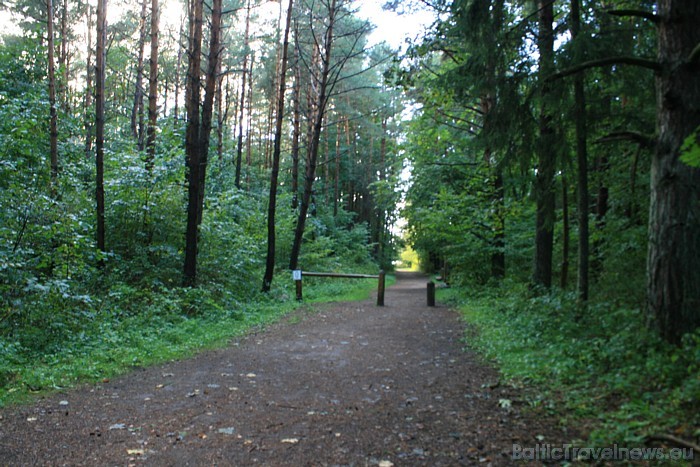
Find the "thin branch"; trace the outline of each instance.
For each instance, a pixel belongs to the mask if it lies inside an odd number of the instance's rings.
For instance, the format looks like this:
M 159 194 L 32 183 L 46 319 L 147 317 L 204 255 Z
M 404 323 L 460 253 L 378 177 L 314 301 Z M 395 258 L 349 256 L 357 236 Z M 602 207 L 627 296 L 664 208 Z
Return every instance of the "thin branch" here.
M 662 65 L 658 62 L 654 60 L 627 56 L 619 56 L 617 57 L 611 57 L 589 61 L 580 64 L 553 74 L 547 77 L 545 81 L 553 81 L 575 74 L 579 73 L 588 69 L 613 65 L 627 65 L 640 67 L 650 69 L 656 72 L 662 71 Z
M 632 131 L 621 131 L 619 132 L 613 132 L 595 141 L 598 143 L 602 143 L 622 141 L 631 141 L 640 145 L 640 147 L 647 148 L 653 148 L 656 144 L 656 139 L 655 137 Z
M 628 17 L 638 17 L 646 19 L 657 25 L 660 21 L 660 17 L 657 15 L 651 12 L 643 10 L 625 9 L 621 9 L 619 10 L 610 10 L 606 11 L 606 13 L 613 16 Z
M 451 167 L 466 166 L 473 167 L 478 165 L 477 163 L 473 162 L 453 162 L 455 163 L 447 162 L 430 162 L 425 164 L 426 165 L 439 166 L 447 166 Z
M 700 60 L 700 43 L 698 43 L 695 47 L 691 53 L 688 58 L 688 63 L 693 63 Z

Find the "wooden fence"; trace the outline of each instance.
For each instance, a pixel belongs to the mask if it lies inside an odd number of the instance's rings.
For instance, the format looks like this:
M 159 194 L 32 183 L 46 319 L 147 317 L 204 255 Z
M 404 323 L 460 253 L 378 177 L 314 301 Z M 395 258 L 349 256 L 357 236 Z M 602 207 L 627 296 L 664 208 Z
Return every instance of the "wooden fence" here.
M 382 269 L 378 275 L 335 273 L 309 272 L 307 271 L 296 270 L 293 273 L 293 280 L 295 281 L 296 289 L 296 297 L 300 302 L 303 298 L 303 276 L 312 277 L 345 278 L 352 278 L 365 279 L 367 278 L 378 279 L 377 306 L 384 306 L 385 277 L 385 273 Z

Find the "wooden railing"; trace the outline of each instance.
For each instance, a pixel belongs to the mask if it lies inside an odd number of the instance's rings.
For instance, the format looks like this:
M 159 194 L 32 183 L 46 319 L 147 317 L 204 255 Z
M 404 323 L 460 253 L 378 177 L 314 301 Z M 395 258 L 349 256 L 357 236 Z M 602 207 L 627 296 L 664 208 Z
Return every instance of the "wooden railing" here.
M 366 278 L 378 279 L 377 306 L 384 306 L 385 277 L 385 273 L 382 269 L 378 275 L 359 274 L 339 273 L 307 272 L 309 271 L 294 270 L 293 273 L 293 280 L 295 281 L 296 289 L 296 297 L 300 302 L 303 298 L 303 276 L 314 277 L 343 278 L 357 278 L 361 279 Z

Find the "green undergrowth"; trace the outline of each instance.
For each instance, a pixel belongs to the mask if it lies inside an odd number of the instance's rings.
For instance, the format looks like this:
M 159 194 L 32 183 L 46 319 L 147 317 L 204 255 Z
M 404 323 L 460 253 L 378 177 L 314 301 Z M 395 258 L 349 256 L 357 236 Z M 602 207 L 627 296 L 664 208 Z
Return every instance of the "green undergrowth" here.
M 458 305 L 469 327 L 465 341 L 498 366 L 504 378 L 512 384 L 534 388 L 537 394 L 528 396 L 530 405 L 543 407 L 557 415 L 565 425 L 586 426 L 589 433 L 588 442 L 597 446 L 612 445 L 642 446 L 652 435 L 669 434 L 690 440 L 700 437 L 700 331 L 686 335 L 680 348 L 669 346 L 645 326 L 645 317 L 639 309 L 627 309 L 607 303 L 590 303 L 585 309 L 578 305 L 574 294 L 559 292 L 534 298 L 530 296 L 525 285 L 508 283 L 499 287 L 483 288 L 469 292 L 463 289 L 441 289 L 439 299 Z
M 35 396 L 69 388 L 81 383 L 96 382 L 122 374 L 136 367 L 142 367 L 191 356 L 203 350 L 222 347 L 235 337 L 275 322 L 301 305 L 293 299 L 292 281 L 276 280 L 283 285 L 275 287 L 270 295 L 250 294 L 245 301 L 239 301 L 218 291 L 204 287 L 196 289 L 164 288 L 147 291 L 121 284 L 114 285 L 101 301 L 89 300 L 62 305 L 83 306 L 80 310 L 29 323 L 10 335 L 0 336 L 0 406 L 30 401 Z M 376 281 L 328 281 L 306 286 L 307 302 L 342 301 L 366 299 L 376 287 Z M 57 303 L 44 303 L 50 307 L 56 307 Z M 40 318 L 40 309 L 34 314 Z

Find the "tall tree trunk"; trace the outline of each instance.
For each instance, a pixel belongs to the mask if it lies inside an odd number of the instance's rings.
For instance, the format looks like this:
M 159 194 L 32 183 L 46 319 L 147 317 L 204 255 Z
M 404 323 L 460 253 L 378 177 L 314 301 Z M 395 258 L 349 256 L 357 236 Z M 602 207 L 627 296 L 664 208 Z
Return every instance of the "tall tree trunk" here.
M 577 178 L 577 196 L 578 238 L 578 256 L 577 287 L 579 299 L 586 302 L 589 295 L 589 209 L 588 166 L 587 137 L 586 104 L 584 88 L 584 73 L 579 73 L 574 78 L 574 93 L 575 101 L 574 110 L 576 130 Z M 571 32 L 574 44 L 580 36 L 580 0 L 571 0 Z M 581 48 L 577 46 L 577 54 L 580 62 Z
M 107 0 L 97 0 L 97 34 L 95 80 L 95 96 L 96 116 L 95 120 L 96 134 L 96 206 L 97 212 L 96 241 L 98 249 L 104 252 L 106 251 L 105 236 L 105 203 L 104 180 L 104 159 L 105 93 L 106 45 L 106 16 Z
M 301 123 L 301 70 L 297 36 L 299 35 L 295 33 L 294 62 L 294 75 L 293 102 L 292 145 L 291 150 L 292 168 L 291 172 L 292 180 L 292 209 L 298 208 L 298 193 L 299 189 L 298 185 L 299 173 L 299 154 Z
M 141 0 L 141 13 L 139 27 L 139 34 L 137 58 L 137 63 L 135 75 L 135 85 L 131 116 L 131 126 L 132 134 L 137 142 L 137 146 L 140 151 L 144 149 L 144 138 L 143 95 L 144 54 L 146 38 L 146 21 L 148 0 Z
M 198 224 L 201 224 L 203 211 L 205 192 L 206 171 L 208 163 L 208 157 L 210 142 L 210 137 L 213 125 L 213 113 L 216 90 L 217 72 L 222 52 L 221 39 L 222 0 L 213 0 L 210 24 L 210 38 L 205 84 L 205 94 L 202 106 L 201 129 L 199 133 L 200 168 L 199 173 L 198 218 Z
M 187 177 L 188 185 L 187 224 L 186 229 L 184 274 L 183 285 L 191 287 L 196 286 L 199 224 L 199 215 L 200 145 L 200 133 L 201 59 L 202 50 L 203 0 L 193 0 L 191 4 L 189 32 L 188 67 L 185 94 L 185 100 L 187 116 L 186 137 L 185 145 L 188 173 Z
M 53 0 L 47 0 L 46 4 L 47 8 L 47 31 L 48 41 L 47 45 L 48 51 L 48 77 L 50 116 L 50 190 L 53 197 L 57 196 L 58 170 L 58 139 L 57 118 L 56 95 L 55 61 L 54 54 L 55 47 L 54 40 L 54 17 Z
M 147 152 L 145 168 L 150 174 L 154 167 L 156 147 L 156 133 L 158 113 L 157 105 L 158 93 L 158 59 L 159 37 L 159 9 L 158 0 L 151 0 L 151 20 L 150 57 L 148 107 L 148 122 L 146 147 Z
M 553 235 L 555 219 L 555 186 L 554 181 L 556 157 L 556 148 L 554 140 L 553 116 L 551 83 L 546 81 L 546 77 L 550 76 L 554 70 L 553 0 L 537 0 L 539 29 L 537 42 L 539 53 L 539 75 L 541 108 L 539 122 L 538 163 L 536 181 L 536 202 L 537 206 L 536 221 L 535 258 L 533 280 L 535 286 L 548 289 L 552 286 Z
M 62 107 L 66 113 L 70 113 L 70 98 L 69 79 L 70 63 L 68 51 L 68 16 L 69 12 L 68 7 L 68 0 L 63 0 L 62 4 L 61 27 L 61 43 L 59 63 L 62 73 L 62 86 L 61 99 Z
M 336 127 L 336 136 L 335 153 L 334 188 L 334 194 L 333 213 L 334 219 L 338 214 L 338 210 L 340 194 L 340 162 L 341 158 L 340 141 L 341 132 L 340 123 L 340 119 Z
M 184 34 L 184 24 L 185 20 L 184 15 L 181 21 L 179 35 L 179 39 L 177 43 L 177 58 L 175 70 L 174 89 L 174 102 L 173 117 L 176 124 L 179 117 L 179 106 L 180 84 L 180 73 L 182 62 L 182 54 L 183 48 L 180 42 Z
M 275 260 L 276 237 L 275 226 L 277 190 L 281 149 L 281 142 L 283 135 L 283 126 L 286 85 L 286 76 L 288 56 L 289 36 L 293 7 L 293 0 L 289 0 L 283 43 L 281 61 L 280 65 L 279 88 L 277 100 L 277 110 L 275 122 L 275 135 L 272 159 L 272 165 L 270 185 L 270 193 L 268 207 L 267 229 L 268 233 L 267 242 L 267 250 L 266 267 L 264 275 L 262 289 L 264 293 L 270 290 L 274 274 Z
M 248 68 L 248 57 L 250 52 L 249 48 L 250 16 L 251 2 L 248 0 L 247 4 L 246 21 L 244 40 L 244 52 L 242 81 L 239 108 L 240 113 L 239 118 L 238 138 L 237 147 L 235 173 L 235 184 L 236 188 L 241 189 L 241 184 L 242 155 L 243 147 L 243 126 L 245 110 L 246 88 L 246 84 Z
M 322 68 L 320 72 L 312 135 L 310 142 L 309 154 L 304 181 L 304 190 L 298 218 L 291 252 L 290 265 L 291 270 L 297 270 L 307 215 L 313 191 L 313 184 L 315 177 L 317 158 L 326 105 L 328 100 L 328 82 L 331 65 L 333 38 L 333 31 L 336 15 L 336 0 L 330 0 L 328 11 L 328 24 L 324 39 L 324 53 L 321 59 Z
M 565 290 L 568 284 L 570 260 L 570 231 L 569 208 L 569 201 L 568 184 L 566 175 L 562 169 L 561 179 L 562 185 L 562 220 L 563 224 L 562 241 L 562 256 L 560 280 L 560 287 Z
M 89 116 L 92 105 L 92 96 L 93 90 L 92 77 L 93 73 L 92 64 L 92 8 L 89 4 L 86 8 L 86 12 L 87 44 L 88 44 L 86 62 L 86 78 L 84 122 L 85 140 L 85 157 L 90 158 L 92 151 L 92 124 Z
M 691 332 L 700 325 L 700 169 L 690 167 L 679 160 L 680 149 L 684 140 L 700 126 L 700 80 L 698 76 L 700 65 L 697 48 L 700 43 L 700 3 L 696 0 L 658 0 L 659 38 L 658 60 L 665 70 L 656 76 L 657 118 L 658 144 L 652 159 L 648 255 L 647 265 L 648 311 L 653 324 L 667 341 L 679 344 L 684 333 Z
M 217 121 L 216 133 L 217 137 L 217 143 L 216 148 L 218 161 L 220 166 L 223 166 L 224 129 L 227 115 L 224 112 L 224 96 L 223 87 L 224 77 L 221 72 L 222 66 L 222 61 L 223 57 L 221 57 L 218 63 L 215 100 Z M 223 55 L 223 45 L 220 54 Z

